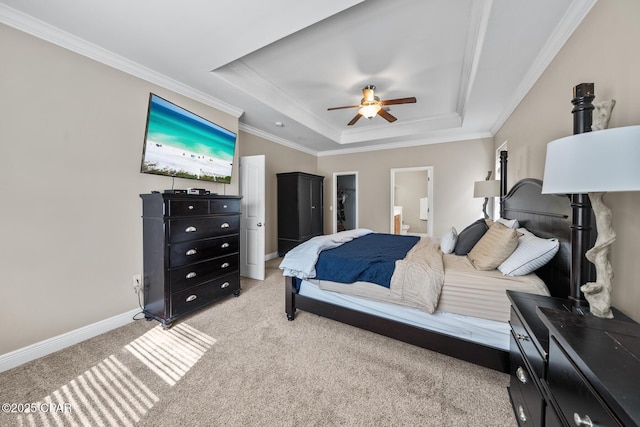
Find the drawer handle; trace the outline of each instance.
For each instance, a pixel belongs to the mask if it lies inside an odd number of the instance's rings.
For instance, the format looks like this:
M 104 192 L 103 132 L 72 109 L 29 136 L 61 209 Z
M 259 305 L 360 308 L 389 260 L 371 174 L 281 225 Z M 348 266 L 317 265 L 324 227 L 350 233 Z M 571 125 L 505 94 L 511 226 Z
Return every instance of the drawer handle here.
M 593 427 L 593 423 L 589 416 L 587 414 L 583 417 L 581 417 L 578 413 L 574 413 L 574 422 L 577 427 Z
M 519 420 L 524 423 L 525 422 L 527 421 L 527 417 L 525 412 L 523 406 L 519 404 L 517 409 L 518 415 Z
M 191 294 L 193 295 L 191 295 L 186 298 L 186 302 L 190 302 L 195 300 L 197 299 L 197 295 Z
M 223 206 L 224 209 L 227 209 L 228 207 L 227 203 L 226 205 L 225 203 Z
M 525 370 L 520 366 L 516 371 L 516 375 L 518 379 L 521 383 L 526 384 L 528 380 Z
M 196 227 L 192 226 L 190 226 L 185 229 L 185 232 L 195 232 L 197 230 Z
M 193 205 L 189 205 L 188 208 L 189 210 L 193 210 L 194 208 L 194 206 Z
M 186 253 L 187 256 L 194 255 L 198 252 L 197 251 L 196 249 L 189 249 Z
M 224 282 L 221 286 L 221 288 L 225 288 L 231 285 L 230 284 L 229 282 Z
M 230 244 L 226 242 L 222 244 L 221 247 L 222 248 L 227 248 L 231 245 Z
M 226 262 L 222 264 L 221 267 L 222 268 L 227 268 L 231 265 L 230 264 Z
M 529 341 L 530 339 L 530 337 L 526 335 L 522 334 L 516 334 L 518 340 L 525 341 Z
M 219 227 L 224 228 L 228 228 L 231 226 L 227 223 L 224 223 Z
M 189 279 L 193 278 L 197 276 L 197 273 L 195 272 L 189 272 L 186 276 L 187 279 Z

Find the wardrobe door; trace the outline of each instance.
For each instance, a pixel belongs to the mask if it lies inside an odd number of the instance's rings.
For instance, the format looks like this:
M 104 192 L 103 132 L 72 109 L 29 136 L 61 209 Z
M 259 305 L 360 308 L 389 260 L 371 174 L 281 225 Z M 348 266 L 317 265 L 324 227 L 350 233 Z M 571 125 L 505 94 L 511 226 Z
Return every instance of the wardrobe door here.
M 313 178 L 310 183 L 310 219 L 311 235 L 315 236 L 323 234 L 323 179 Z

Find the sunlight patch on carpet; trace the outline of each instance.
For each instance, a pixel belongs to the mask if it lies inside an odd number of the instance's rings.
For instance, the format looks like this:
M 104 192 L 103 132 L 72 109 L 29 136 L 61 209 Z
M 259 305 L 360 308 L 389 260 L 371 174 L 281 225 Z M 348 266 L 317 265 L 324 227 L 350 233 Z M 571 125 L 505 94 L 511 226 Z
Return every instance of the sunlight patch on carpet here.
M 76 378 L 54 391 L 41 401 L 21 408 L 17 420 L 19 426 L 134 426 L 161 399 L 132 370 L 119 360 L 115 355 L 111 355 Z M 209 336 L 186 324 L 179 324 L 168 330 L 163 330 L 160 326 L 153 328 L 124 347 L 132 355 L 171 386 L 175 384 L 205 353 L 217 341 Z
M 132 354 L 170 385 L 174 385 L 204 354 L 215 342 L 213 338 L 185 324 L 179 324 L 168 330 L 163 330 L 158 326 L 124 347 Z
M 154 393 L 116 357 L 112 355 L 44 398 L 41 402 L 33 404 L 31 410 L 19 418 L 19 425 L 32 426 L 113 426 L 117 425 L 132 426 L 159 400 L 158 396 Z

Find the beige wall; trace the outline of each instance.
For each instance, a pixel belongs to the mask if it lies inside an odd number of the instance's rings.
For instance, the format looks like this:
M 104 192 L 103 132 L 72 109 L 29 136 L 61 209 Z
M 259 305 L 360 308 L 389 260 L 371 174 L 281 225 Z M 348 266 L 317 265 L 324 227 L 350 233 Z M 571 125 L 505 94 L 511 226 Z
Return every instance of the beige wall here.
M 300 171 L 315 174 L 317 170 L 317 161 L 316 156 L 299 151 L 246 132 L 240 132 L 240 156 L 265 155 L 265 191 L 266 195 L 265 218 L 265 251 L 267 255 L 277 252 L 277 173 Z
M 529 93 L 495 136 L 496 146 L 508 140 L 509 160 L 508 176 L 510 182 L 526 177 L 542 178 L 547 142 L 574 133 L 571 110 L 572 88 L 579 83 L 588 82 L 595 83 L 596 102 L 613 98 L 617 101 L 609 127 L 616 127 L 640 124 L 640 80 L 640 57 L 635 48 L 640 40 L 640 3 L 636 0 L 603 0 L 598 2 Z M 640 230 L 638 213 L 640 209 L 640 192 L 630 193 L 609 193 L 604 200 L 612 210 L 617 237 L 610 254 L 615 274 L 614 280 L 613 305 L 640 322 L 640 263 L 634 261 L 634 256 L 639 250 Z
M 0 261 L 2 278 L 0 302 L 0 355 L 135 309 L 139 303 L 132 289 L 132 275 L 142 273 L 142 230 L 140 193 L 171 188 L 172 178 L 141 174 L 140 167 L 149 92 L 154 92 L 233 131 L 238 129 L 237 118 L 6 26 L 0 24 L 0 94 L 0 187 L 2 198 Z M 175 188 L 204 187 L 219 193 L 237 194 L 237 167 L 228 186 L 176 179 Z
M 385 233 L 390 231 L 391 200 L 390 187 L 391 168 L 427 166 L 433 167 L 433 219 L 434 223 L 433 236 L 440 237 L 453 225 L 459 232 L 469 224 L 482 216 L 482 199 L 473 199 L 473 182 L 484 179 L 488 170 L 493 170 L 494 159 L 493 140 L 488 138 L 482 140 L 462 141 L 403 148 L 340 155 L 322 156 L 318 158 L 318 174 L 325 176 L 325 230 L 331 230 L 332 211 L 329 204 L 331 200 L 332 178 L 334 172 L 358 171 L 358 197 L 359 227 Z

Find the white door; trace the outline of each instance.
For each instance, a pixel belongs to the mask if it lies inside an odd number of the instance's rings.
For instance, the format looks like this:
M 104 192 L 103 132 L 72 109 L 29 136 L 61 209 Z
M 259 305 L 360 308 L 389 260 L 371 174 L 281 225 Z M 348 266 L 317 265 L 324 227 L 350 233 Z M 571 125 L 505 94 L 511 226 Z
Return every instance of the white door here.
M 241 223 L 241 235 L 240 270 L 241 276 L 264 281 L 265 270 L 265 155 L 256 156 L 244 156 L 240 158 L 240 189 L 242 197 L 241 208 L 242 212 Z

